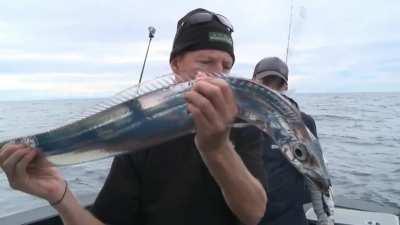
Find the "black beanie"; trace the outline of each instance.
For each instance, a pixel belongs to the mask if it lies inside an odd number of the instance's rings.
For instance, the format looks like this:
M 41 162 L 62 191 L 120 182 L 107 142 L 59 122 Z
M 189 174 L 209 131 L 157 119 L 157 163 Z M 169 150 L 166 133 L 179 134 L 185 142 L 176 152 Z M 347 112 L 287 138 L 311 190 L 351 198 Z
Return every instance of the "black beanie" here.
M 224 51 L 228 53 L 232 58 L 234 63 L 235 57 L 233 47 L 233 41 L 231 36 L 232 30 L 220 22 L 214 13 L 204 9 L 200 8 L 193 10 L 188 13 L 178 21 L 177 30 L 174 40 L 172 50 L 170 54 L 170 63 L 174 57 L 184 52 L 205 49 L 212 49 Z M 191 15 L 201 12 L 200 13 L 206 12 L 214 15 L 212 21 L 195 24 L 190 24 L 190 22 L 187 22 Z

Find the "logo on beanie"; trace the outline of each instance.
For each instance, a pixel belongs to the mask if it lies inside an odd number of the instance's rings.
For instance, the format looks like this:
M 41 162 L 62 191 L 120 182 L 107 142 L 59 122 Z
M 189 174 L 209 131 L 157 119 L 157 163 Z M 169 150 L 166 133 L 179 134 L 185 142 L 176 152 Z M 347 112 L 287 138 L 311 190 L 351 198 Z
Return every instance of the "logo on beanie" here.
M 232 38 L 228 35 L 224 33 L 218 32 L 209 32 L 209 41 L 212 42 L 222 42 L 230 45 L 234 45 L 233 44 Z

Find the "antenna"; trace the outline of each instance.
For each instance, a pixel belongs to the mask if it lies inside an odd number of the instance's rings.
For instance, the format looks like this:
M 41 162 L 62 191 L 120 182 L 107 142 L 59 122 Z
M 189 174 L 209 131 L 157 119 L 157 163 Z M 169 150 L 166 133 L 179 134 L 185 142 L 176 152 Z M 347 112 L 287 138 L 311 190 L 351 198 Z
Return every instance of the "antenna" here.
M 293 11 L 293 0 L 291 0 L 290 15 L 289 22 L 288 35 L 287 44 L 286 53 L 285 62 L 287 65 L 288 61 L 288 58 L 290 46 L 291 32 L 292 23 Z
M 148 37 L 149 35 L 149 40 L 147 49 L 144 61 L 142 66 L 139 82 L 139 87 L 141 83 L 144 70 L 147 58 L 150 45 L 151 41 L 155 34 L 156 30 L 153 26 L 149 26 L 148 29 L 149 33 Z

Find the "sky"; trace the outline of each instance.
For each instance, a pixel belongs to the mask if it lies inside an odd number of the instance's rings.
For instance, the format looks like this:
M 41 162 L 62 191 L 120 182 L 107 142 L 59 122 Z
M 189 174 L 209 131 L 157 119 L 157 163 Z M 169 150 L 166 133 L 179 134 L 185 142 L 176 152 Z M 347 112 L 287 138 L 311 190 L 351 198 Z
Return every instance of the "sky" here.
M 275 56 L 285 59 L 289 27 L 291 3 L 293 4 L 291 37 L 288 59 L 289 73 L 289 89 L 296 93 L 362 92 L 400 92 L 400 0 L 377 1 L 367 0 L 340 0 L 334 1 L 320 0 L 292 0 L 232 1 L 211 0 L 193 1 L 182 1 L 86 0 L 82 1 L 72 0 L 0 0 L 0 101 L 17 100 L 72 98 L 93 98 L 110 96 L 137 83 L 148 43 L 148 27 L 153 26 L 158 30 L 151 44 L 143 79 L 150 80 L 157 76 L 170 72 L 168 60 L 176 27 L 176 21 L 191 9 L 202 7 L 222 14 L 229 18 L 235 29 L 233 36 L 235 46 L 236 62 L 231 73 L 244 77 L 251 78 L 254 66 L 262 57 Z

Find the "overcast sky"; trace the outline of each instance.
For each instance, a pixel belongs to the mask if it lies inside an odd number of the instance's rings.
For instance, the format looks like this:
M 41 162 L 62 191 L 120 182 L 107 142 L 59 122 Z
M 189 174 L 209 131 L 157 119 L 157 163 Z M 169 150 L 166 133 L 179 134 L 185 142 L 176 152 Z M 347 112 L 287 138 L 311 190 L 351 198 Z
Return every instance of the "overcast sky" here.
M 147 26 L 151 25 L 157 28 L 156 35 L 152 42 L 144 75 L 146 80 L 169 72 L 168 58 L 171 47 L 177 20 L 191 9 L 201 7 L 215 11 L 228 17 L 234 25 L 235 31 L 233 35 L 237 60 L 232 72 L 250 78 L 254 65 L 262 58 L 268 56 L 277 56 L 284 59 L 286 50 L 290 7 L 290 0 L 234 1 L 207 0 L 197 1 L 150 1 L 116 0 L 111 1 L 95 0 L 78 1 L 74 0 L 0 0 L 0 100 L 10 100 L 89 97 L 105 97 L 137 83 L 148 42 Z M 294 0 L 292 35 L 288 64 L 290 69 L 289 82 L 290 89 L 296 92 L 371 92 L 380 91 L 387 92 L 400 91 L 400 0 L 377 1 L 345 0 L 330 1 L 326 0 Z

